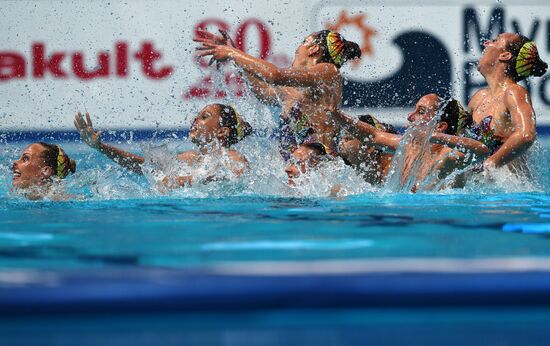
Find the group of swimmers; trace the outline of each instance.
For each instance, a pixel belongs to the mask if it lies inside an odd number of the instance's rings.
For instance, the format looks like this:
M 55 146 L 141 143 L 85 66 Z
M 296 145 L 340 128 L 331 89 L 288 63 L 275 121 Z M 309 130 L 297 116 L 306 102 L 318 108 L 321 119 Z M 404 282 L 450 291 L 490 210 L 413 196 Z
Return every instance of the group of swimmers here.
M 358 44 L 345 40 L 338 32 L 323 30 L 307 36 L 297 49 L 291 67 L 281 68 L 267 61 L 252 56 L 237 48 L 226 32 L 220 31 L 219 35 L 203 31 L 194 40 L 199 44 L 197 48 L 199 57 L 210 57 L 211 64 L 231 61 L 241 70 L 253 95 L 262 103 L 281 107 L 279 135 L 281 157 L 287 162 L 286 169 L 289 185 L 294 185 L 299 176 L 316 167 L 321 161 L 341 158 L 371 184 L 382 184 L 388 175 L 394 154 L 399 147 L 406 146 L 401 174 L 406 179 L 415 174 L 412 191 L 433 189 L 440 185 L 422 183 L 428 175 L 440 181 L 473 164 L 484 170 L 507 166 L 513 171 L 521 170 L 525 153 L 536 139 L 535 115 L 527 90 L 517 83 L 530 76 L 541 76 L 547 71 L 547 64 L 541 60 L 534 42 L 519 34 L 503 33 L 486 43 L 477 67 L 489 86 L 476 92 L 465 109 L 455 100 L 449 100 L 435 94 L 428 94 L 419 99 L 407 119 L 412 127 L 433 122 L 435 129 L 429 133 L 428 146 L 420 144 L 415 137 L 405 143 L 392 126 L 381 122 L 371 115 L 360 116 L 357 120 L 341 111 L 343 82 L 340 69 L 345 63 L 362 56 Z M 197 149 L 176 154 L 175 160 L 192 168 L 201 166 L 207 161 L 217 161 L 217 169 L 205 174 L 166 175 L 159 181 L 164 188 L 176 188 L 223 179 L 228 175 L 239 177 L 250 168 L 245 156 L 231 147 L 253 132 L 249 123 L 232 106 L 221 104 L 210 104 L 203 108 L 194 120 L 188 136 Z M 62 179 L 75 170 L 75 163 L 65 153 L 61 147 L 40 142 L 28 146 L 19 159 L 13 163 L 13 187 L 22 190 L 32 188 L 31 198 L 44 195 L 54 179 Z M 138 174 L 143 174 L 144 158 L 102 142 L 101 133 L 94 130 L 90 115 L 77 113 L 74 123 L 83 141 L 120 165 Z M 463 186 L 466 176 L 457 176 L 449 185 L 456 187 Z

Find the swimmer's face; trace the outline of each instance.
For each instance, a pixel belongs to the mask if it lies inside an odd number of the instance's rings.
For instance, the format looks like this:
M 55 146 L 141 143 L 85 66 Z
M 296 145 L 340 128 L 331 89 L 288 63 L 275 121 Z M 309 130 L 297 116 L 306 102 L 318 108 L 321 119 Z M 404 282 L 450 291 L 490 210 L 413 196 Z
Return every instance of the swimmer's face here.
M 314 167 L 318 165 L 320 161 L 320 156 L 318 152 L 314 149 L 308 146 L 300 145 L 292 154 L 291 160 L 285 169 L 285 171 L 288 177 L 288 184 L 291 186 L 295 186 L 294 179 L 307 172 L 308 168 Z
M 317 51 L 319 50 L 314 42 L 314 39 L 312 35 L 306 37 L 296 50 L 294 60 L 292 66 L 300 66 L 305 65 L 309 57 L 313 55 Z
M 44 153 L 45 149 L 42 145 L 35 143 L 27 147 L 23 152 L 18 160 L 14 161 L 12 165 L 13 179 L 12 183 L 13 187 L 22 188 L 27 188 L 41 184 L 54 173 L 53 172 L 52 168 L 47 166 L 44 159 Z
M 488 40 L 484 42 L 484 49 L 481 57 L 478 64 L 478 69 L 483 69 L 484 67 L 496 65 L 500 60 L 509 60 L 505 58 L 506 48 L 508 43 L 519 37 L 515 34 L 509 33 L 502 33 L 492 40 Z
M 421 122 L 426 123 L 430 121 L 437 113 L 439 106 L 439 99 L 437 95 L 433 94 L 428 94 L 419 99 L 420 100 L 416 103 L 414 111 L 408 114 L 407 120 L 412 124 Z
M 189 138 L 194 144 L 203 145 L 210 143 L 217 138 L 217 134 L 221 127 L 220 122 L 220 109 L 215 105 L 208 105 L 202 109 L 194 120 L 189 133 Z

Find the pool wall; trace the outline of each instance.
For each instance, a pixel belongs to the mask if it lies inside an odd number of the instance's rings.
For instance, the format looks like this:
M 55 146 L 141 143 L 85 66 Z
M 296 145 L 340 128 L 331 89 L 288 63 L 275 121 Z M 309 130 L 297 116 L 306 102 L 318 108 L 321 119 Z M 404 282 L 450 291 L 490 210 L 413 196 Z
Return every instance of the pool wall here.
M 271 263 L 244 265 L 224 265 L 196 270 L 140 269 L 77 272 L 73 271 L 4 271 L 0 273 L 0 340 L 4 344 L 33 344 L 39 341 L 63 345 L 76 342 L 88 345 L 108 342 L 123 345 L 149 345 L 155 342 L 195 344 L 221 343 L 231 345 L 254 344 L 266 345 L 287 344 L 308 344 L 359 345 L 369 341 L 388 345 L 414 343 L 426 345 L 450 344 L 544 345 L 550 318 L 550 263 L 546 260 L 522 259 L 466 260 L 417 260 L 322 263 Z

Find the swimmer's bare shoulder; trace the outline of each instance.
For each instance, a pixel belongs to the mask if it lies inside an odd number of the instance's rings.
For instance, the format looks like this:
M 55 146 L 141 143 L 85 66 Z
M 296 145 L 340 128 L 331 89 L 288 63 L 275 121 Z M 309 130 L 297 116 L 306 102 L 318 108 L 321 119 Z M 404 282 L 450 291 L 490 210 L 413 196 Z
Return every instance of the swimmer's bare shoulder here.
M 199 155 L 200 155 L 197 151 L 193 150 L 189 150 L 178 154 L 176 158 L 180 161 L 187 163 L 188 165 L 192 165 L 196 162 Z
M 504 100 L 507 106 L 510 106 L 510 104 L 515 104 L 517 100 L 526 102 L 530 103 L 530 97 L 528 91 L 522 86 L 518 84 L 512 84 L 507 87 L 505 91 L 505 95 Z

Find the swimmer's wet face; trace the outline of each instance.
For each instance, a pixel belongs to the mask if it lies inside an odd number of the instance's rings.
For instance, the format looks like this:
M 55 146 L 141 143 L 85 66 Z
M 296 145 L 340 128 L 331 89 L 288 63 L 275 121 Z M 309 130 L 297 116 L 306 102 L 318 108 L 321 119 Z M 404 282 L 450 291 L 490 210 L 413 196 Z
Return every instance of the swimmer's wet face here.
M 325 154 L 312 145 L 300 145 L 297 149 L 293 151 L 290 162 L 285 169 L 285 171 L 288 177 L 288 185 L 295 186 L 294 179 L 299 177 L 301 174 L 305 174 L 309 168 L 317 166 L 321 160 L 321 156 Z
M 440 105 L 440 101 L 439 97 L 435 94 L 428 94 L 419 99 L 420 100 L 416 103 L 414 111 L 408 114 L 407 120 L 412 124 L 421 123 L 426 123 L 430 121 L 435 116 Z
M 478 70 L 482 72 L 492 68 L 501 60 L 508 60 L 506 48 L 509 41 L 516 39 L 516 35 L 511 33 L 502 33 L 492 40 L 488 40 L 484 42 L 484 49 L 481 57 L 478 63 Z
M 195 145 L 203 146 L 212 142 L 219 137 L 218 135 L 221 128 L 220 121 L 220 110 L 218 106 L 214 105 L 208 105 L 202 109 L 194 120 L 190 129 L 189 138 Z
M 294 60 L 292 64 L 294 67 L 306 65 L 309 58 L 315 55 L 319 51 L 319 47 L 315 44 L 313 36 L 309 34 L 297 48 L 295 52 Z
M 18 188 L 27 188 L 43 184 L 43 182 L 54 174 L 54 170 L 50 167 L 46 165 L 44 154 L 46 148 L 40 144 L 35 143 L 28 146 L 23 152 L 20 158 L 12 164 L 13 177 L 12 186 Z

